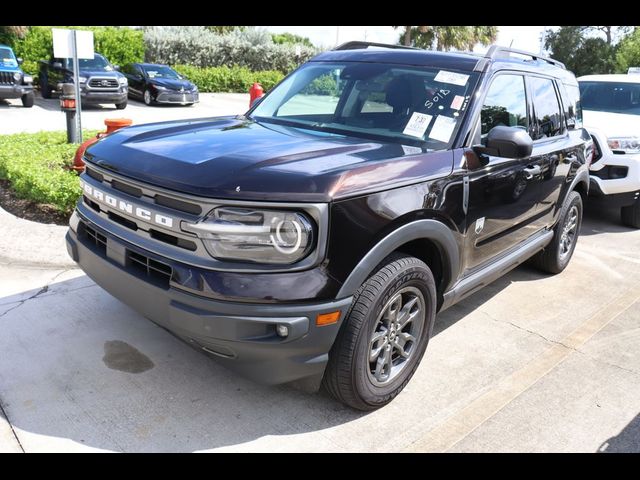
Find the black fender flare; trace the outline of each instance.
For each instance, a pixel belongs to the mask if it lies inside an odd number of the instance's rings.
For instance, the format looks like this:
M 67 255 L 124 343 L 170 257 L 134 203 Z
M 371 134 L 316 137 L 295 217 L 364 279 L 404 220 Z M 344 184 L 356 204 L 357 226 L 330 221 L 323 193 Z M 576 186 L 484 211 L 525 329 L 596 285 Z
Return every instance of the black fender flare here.
M 414 240 L 425 239 L 433 241 L 439 248 L 444 257 L 443 267 L 450 282 L 458 278 L 460 263 L 460 255 L 458 245 L 450 228 L 441 222 L 431 219 L 424 219 L 410 222 L 401 226 L 380 240 L 358 263 L 341 287 L 336 298 L 340 299 L 353 295 L 366 280 L 381 261 L 404 244 Z M 446 291 L 449 286 L 444 286 Z

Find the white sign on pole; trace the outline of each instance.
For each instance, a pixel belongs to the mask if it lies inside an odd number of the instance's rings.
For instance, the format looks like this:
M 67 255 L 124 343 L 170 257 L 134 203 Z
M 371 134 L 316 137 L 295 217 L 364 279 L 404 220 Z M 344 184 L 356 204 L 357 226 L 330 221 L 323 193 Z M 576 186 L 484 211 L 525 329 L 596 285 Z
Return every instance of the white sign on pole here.
M 52 29 L 54 58 L 73 58 L 73 31 L 68 29 Z M 94 40 L 92 31 L 76 30 L 77 53 L 79 59 L 94 59 Z

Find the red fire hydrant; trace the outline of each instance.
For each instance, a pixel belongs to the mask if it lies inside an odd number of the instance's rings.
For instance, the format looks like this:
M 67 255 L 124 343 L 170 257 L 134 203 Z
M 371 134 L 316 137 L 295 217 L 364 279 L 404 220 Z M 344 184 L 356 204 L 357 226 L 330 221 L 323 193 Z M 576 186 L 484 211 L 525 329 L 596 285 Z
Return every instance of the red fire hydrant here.
M 132 119 L 118 118 L 116 119 L 105 119 L 104 122 L 107 128 L 105 132 L 100 132 L 93 138 L 87 140 L 80 145 L 76 151 L 74 158 L 72 169 L 79 173 L 83 172 L 85 168 L 85 164 L 82 158 L 87 148 L 105 136 L 121 128 L 128 126 L 132 124 Z
M 250 95 L 250 107 L 252 106 L 255 100 L 263 96 L 264 94 L 264 90 L 262 86 L 258 83 L 254 82 L 249 91 Z

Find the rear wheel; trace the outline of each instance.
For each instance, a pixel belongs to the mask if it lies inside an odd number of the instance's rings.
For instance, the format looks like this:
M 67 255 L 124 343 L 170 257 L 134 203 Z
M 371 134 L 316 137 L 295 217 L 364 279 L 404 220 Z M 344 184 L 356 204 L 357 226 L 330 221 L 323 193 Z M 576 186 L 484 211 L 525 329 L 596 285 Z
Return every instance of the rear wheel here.
M 634 228 L 640 228 L 640 203 L 637 199 L 632 205 L 623 207 L 621 209 L 621 215 L 622 223 L 627 226 Z
M 30 108 L 34 105 L 35 98 L 33 92 L 31 92 L 24 94 L 21 98 L 23 106 L 23 107 Z
M 574 252 L 580 230 L 582 219 L 583 205 L 581 196 L 578 192 L 572 191 L 567 197 L 560 213 L 559 220 L 554 230 L 554 235 L 552 240 L 548 246 L 532 258 L 532 262 L 534 266 L 543 271 L 556 274 L 564 270 L 568 264 Z
M 413 375 L 425 351 L 432 330 L 436 308 L 436 292 L 434 279 L 429 267 L 416 257 L 394 254 L 386 259 L 378 270 L 363 284 L 355 295 L 353 303 L 329 355 L 329 361 L 322 381 L 328 392 L 338 400 L 356 409 L 367 411 L 379 408 L 387 404 L 401 392 Z

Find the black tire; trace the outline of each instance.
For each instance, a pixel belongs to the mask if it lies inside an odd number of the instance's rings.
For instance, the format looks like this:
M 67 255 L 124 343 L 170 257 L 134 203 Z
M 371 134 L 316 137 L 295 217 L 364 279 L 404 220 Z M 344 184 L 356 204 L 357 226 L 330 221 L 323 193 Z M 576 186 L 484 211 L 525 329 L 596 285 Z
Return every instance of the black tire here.
M 532 258 L 532 264 L 540 270 L 549 273 L 556 274 L 562 272 L 568 264 L 573 254 L 579 235 L 582 220 L 583 206 L 582 198 L 578 192 L 572 190 L 567 197 L 560 213 L 558 222 L 554 229 L 554 235 L 552 241 L 540 252 Z M 565 229 L 569 224 L 574 207 L 577 211 L 576 225 L 568 249 L 566 243 L 563 243 L 563 237 Z
M 638 229 L 640 226 L 640 203 L 637 199 L 632 205 L 623 207 L 621 209 L 621 215 L 622 223 L 627 226 Z
M 144 103 L 148 106 L 150 106 L 154 104 L 153 97 L 150 90 L 148 88 L 144 90 L 142 98 Z
M 45 75 L 41 75 L 40 80 L 41 96 L 45 99 L 50 99 L 51 97 L 52 91 L 48 83 L 48 79 Z
M 116 109 L 121 110 L 125 109 L 127 107 L 127 103 L 129 103 L 125 100 L 124 102 L 115 104 L 116 108 Z
M 369 411 L 382 407 L 394 399 L 408 383 L 420 362 L 432 332 L 436 310 L 436 290 L 433 274 L 425 263 L 414 257 L 398 254 L 393 254 L 383 261 L 376 272 L 362 285 L 356 293 L 352 304 L 330 353 L 328 363 L 323 379 L 323 386 L 333 397 L 355 409 Z M 369 357 L 373 343 L 373 338 L 383 324 L 379 317 L 398 293 L 405 291 L 421 293 L 424 316 L 416 315 L 416 323 L 411 324 L 411 334 L 416 333 L 415 341 L 408 341 L 404 346 L 410 345 L 408 358 L 404 361 L 398 356 L 390 362 L 399 361 L 399 370 L 395 377 L 391 376 L 385 384 L 376 385 L 374 375 L 371 369 L 372 362 Z M 415 330 L 422 318 L 424 319 L 419 330 Z M 387 329 L 387 335 L 394 333 L 394 329 Z M 406 326 L 395 332 L 399 334 Z M 405 294 L 401 293 L 401 301 Z M 387 337 L 383 337 L 386 345 Z
M 23 106 L 23 107 L 28 108 L 30 108 L 34 105 L 35 97 L 33 92 L 31 92 L 24 94 L 21 98 Z

